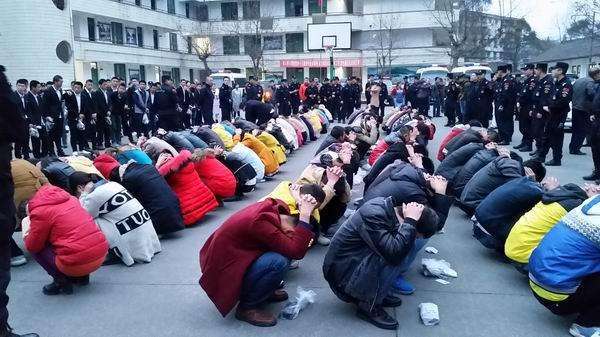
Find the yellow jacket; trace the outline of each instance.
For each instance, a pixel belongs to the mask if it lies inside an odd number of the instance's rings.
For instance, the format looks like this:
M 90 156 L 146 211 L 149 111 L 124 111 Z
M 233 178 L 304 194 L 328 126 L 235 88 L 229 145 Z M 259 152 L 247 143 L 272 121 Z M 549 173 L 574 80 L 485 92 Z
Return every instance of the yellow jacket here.
M 321 133 L 322 127 L 321 120 L 317 112 L 312 110 L 306 113 L 305 112 L 305 116 L 311 124 L 314 130 L 316 138 Z
M 264 198 L 269 198 L 276 199 L 280 200 L 284 202 L 288 205 L 290 211 L 290 215 L 298 215 L 299 211 L 298 206 L 294 198 L 291 193 L 290 187 L 292 183 L 289 181 L 283 181 L 277 185 L 273 191 L 268 195 Z M 317 222 L 320 222 L 320 218 L 319 209 L 314 209 L 312 215 L 312 216 Z
M 274 136 L 267 132 L 263 130 L 256 138 L 266 145 L 273 153 L 276 159 L 280 165 L 286 162 L 287 158 L 285 152 L 285 150 L 281 144 L 277 140 Z
M 230 133 L 226 131 L 224 127 L 220 124 L 216 123 L 212 125 L 212 129 L 219 137 L 223 142 L 225 146 L 225 150 L 229 151 L 233 148 L 234 144 L 234 142 Z
M 43 185 L 48 183 L 48 181 L 44 174 L 37 167 L 26 160 L 20 159 L 13 159 L 11 162 L 11 172 L 14 184 L 14 197 L 13 197 L 15 208 L 18 208 L 21 203 L 30 199 L 39 189 Z
M 244 139 L 242 141 L 243 144 L 257 154 L 265 166 L 265 173 L 269 175 L 273 174 L 278 172 L 279 166 L 278 162 L 275 157 L 274 153 L 263 143 L 253 135 L 249 133 L 245 133 Z M 233 140 L 236 145 L 240 140 L 240 135 L 235 135 Z
M 105 178 L 95 166 L 94 166 L 92 161 L 86 157 L 82 156 L 69 156 L 67 157 L 61 158 L 70 166 L 76 171 L 85 173 L 90 174 L 95 174 L 104 179 Z
M 546 204 L 539 202 L 528 212 L 523 215 L 513 227 L 505 243 L 505 255 L 512 260 L 526 265 L 529 261 L 530 256 L 533 251 L 539 244 L 543 238 L 559 221 L 567 212 L 557 201 L 550 204 Z

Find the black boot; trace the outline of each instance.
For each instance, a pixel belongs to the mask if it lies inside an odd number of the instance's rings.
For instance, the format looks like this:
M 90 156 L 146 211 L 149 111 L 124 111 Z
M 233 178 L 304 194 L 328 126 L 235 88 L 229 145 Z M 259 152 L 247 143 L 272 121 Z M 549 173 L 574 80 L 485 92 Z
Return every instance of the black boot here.
M 561 166 L 561 161 L 556 159 L 555 159 L 545 162 L 545 166 Z
M 540 152 L 539 149 L 537 149 L 533 151 L 528 154 L 533 157 L 534 156 L 535 156 Z
M 68 279 L 72 284 L 80 286 L 85 286 L 89 285 L 89 275 L 84 275 L 86 276 L 74 277 L 68 277 Z
M 7 325 L 5 328 L 0 331 L 0 337 L 39 337 L 39 335 L 35 333 L 22 334 L 18 334 L 14 332 L 13 331 L 10 327 L 10 326 Z
M 396 330 L 399 325 L 396 319 L 388 314 L 381 306 L 375 306 L 372 308 L 370 308 L 368 303 L 362 303 L 358 305 L 357 313 L 356 313 L 358 317 L 372 324 L 377 327 L 388 330 Z
M 520 148 L 518 149 L 520 153 L 521 152 L 531 152 L 533 150 L 531 145 L 527 145 L 525 144 Z
M 520 144 L 513 147 L 514 149 L 519 150 L 527 144 L 521 143 Z
M 73 288 L 72 283 L 65 277 L 60 278 L 54 278 L 53 282 L 44 286 L 43 291 L 44 294 L 49 296 L 56 295 L 63 293 L 68 295 L 73 293 Z
M 402 300 L 399 293 L 392 291 L 384 299 L 382 303 L 383 308 L 384 307 L 397 307 L 401 306 L 402 302 Z
M 593 181 L 600 180 L 600 170 L 594 170 L 591 175 L 583 177 L 583 180 L 589 181 Z

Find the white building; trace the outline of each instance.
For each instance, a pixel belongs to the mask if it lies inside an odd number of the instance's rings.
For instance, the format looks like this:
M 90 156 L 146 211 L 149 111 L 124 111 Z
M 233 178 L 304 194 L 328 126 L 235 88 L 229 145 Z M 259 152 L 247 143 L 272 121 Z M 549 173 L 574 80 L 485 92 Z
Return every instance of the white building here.
M 49 80 L 55 74 L 62 74 L 66 81 L 106 78 L 116 75 L 126 79 L 137 78 L 156 81 L 166 72 L 175 78 L 199 78 L 203 64 L 188 44 L 187 39 L 208 38 L 214 53 L 206 60 L 213 71 L 224 70 L 238 71 L 246 74 L 253 67 L 244 45 L 252 41 L 249 22 L 259 22 L 265 30 L 261 42 L 265 50 L 261 66 L 268 76 L 322 77 L 329 62 L 328 56 L 321 50 L 308 50 L 307 25 L 313 23 L 351 22 L 351 48 L 334 51 L 336 73 L 343 78 L 351 74 L 366 78 L 366 74 L 376 72 L 377 54 L 383 51 L 377 33 L 383 31 L 391 32 L 392 67 L 396 73 L 412 71 L 421 66 L 449 63 L 442 29 L 432 14 L 438 0 L 264 0 L 258 1 L 166 0 L 22 0 L 18 1 L 3 1 L 0 10 L 0 63 L 6 66 L 10 80 L 14 82 L 18 78 Z

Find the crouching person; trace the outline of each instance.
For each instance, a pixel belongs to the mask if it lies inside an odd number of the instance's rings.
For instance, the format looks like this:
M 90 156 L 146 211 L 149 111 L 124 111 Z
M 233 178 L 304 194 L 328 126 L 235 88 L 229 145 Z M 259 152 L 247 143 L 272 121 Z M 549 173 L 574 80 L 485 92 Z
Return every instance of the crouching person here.
M 556 226 L 551 229 L 531 255 L 529 262 L 529 271 L 530 285 L 536 298 L 542 304 L 555 314 L 563 316 L 567 315 L 578 314 L 570 329 L 570 333 L 574 336 L 590 337 L 600 335 L 600 194 L 588 199 L 581 205 L 567 213 Z
M 110 261 L 121 259 L 125 265 L 130 266 L 137 262 L 149 263 L 154 255 L 161 251 L 161 245 L 149 214 L 136 198 L 131 195 L 123 186 L 116 182 L 110 182 L 85 173 L 77 172 L 70 177 L 71 189 L 82 205 L 93 217 L 95 221 L 105 235 L 109 243 L 110 251 Z
M 73 293 L 73 283 L 84 285 L 89 284 L 89 274 L 99 269 L 104 261 L 108 251 L 108 244 L 105 237 L 96 224 L 94 220 L 80 204 L 78 200 L 59 187 L 47 185 L 41 188 L 29 202 L 28 206 L 29 220 L 24 220 L 24 239 L 26 248 L 53 279 L 53 282 L 43 287 L 43 293 L 47 295 L 68 294 Z
M 367 202 L 342 225 L 333 238 L 324 260 L 323 271 L 325 277 L 334 293 L 343 301 L 354 304 L 358 307 L 357 312 L 358 317 L 380 328 L 393 330 L 398 328 L 398 322 L 382 308 L 387 307 L 395 307 L 401 305 L 401 300 L 394 290 L 395 282 L 401 272 L 401 264 L 411 250 L 417 237 L 430 238 L 437 230 L 438 219 L 434 211 L 427 207 L 417 203 L 404 204 L 400 207 L 395 207 L 392 197 L 378 197 Z
M 302 259 L 307 251 L 313 239 L 312 227 L 310 223 L 311 214 L 318 204 L 314 197 L 301 190 L 299 194 L 295 194 L 299 208 L 298 218 L 291 216 L 289 208 L 284 202 L 270 198 L 253 204 L 235 213 L 210 236 L 200 251 L 200 265 L 202 273 L 200 284 L 222 315 L 227 315 L 239 301 L 235 317 L 256 326 L 274 326 L 277 322 L 276 317 L 260 307 L 269 302 L 285 301 L 289 296 L 280 287 L 289 267 L 290 259 Z

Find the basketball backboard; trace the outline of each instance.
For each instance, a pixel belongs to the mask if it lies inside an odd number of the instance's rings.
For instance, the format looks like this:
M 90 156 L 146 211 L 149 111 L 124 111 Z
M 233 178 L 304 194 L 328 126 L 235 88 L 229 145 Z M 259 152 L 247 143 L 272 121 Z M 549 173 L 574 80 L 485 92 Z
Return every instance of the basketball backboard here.
M 307 38 L 308 50 L 316 51 L 328 49 L 328 47 L 332 47 L 332 49 L 351 49 L 351 34 L 352 26 L 350 22 L 342 22 L 338 23 L 307 24 Z

